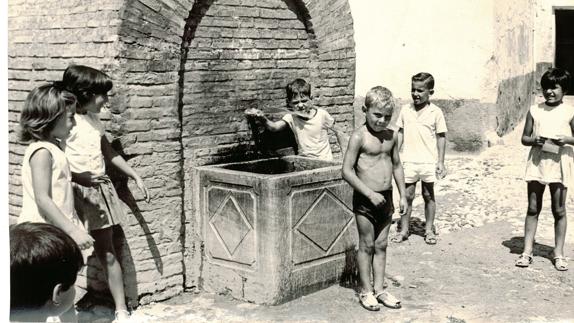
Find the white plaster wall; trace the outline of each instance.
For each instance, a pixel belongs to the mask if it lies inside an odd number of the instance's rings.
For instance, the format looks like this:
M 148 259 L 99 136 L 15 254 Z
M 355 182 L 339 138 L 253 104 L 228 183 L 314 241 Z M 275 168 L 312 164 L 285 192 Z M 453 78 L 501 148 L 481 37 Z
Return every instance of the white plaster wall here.
M 534 44 L 533 39 L 533 28 L 535 17 L 534 0 L 506 0 L 493 3 L 494 15 L 495 19 L 493 23 L 494 33 L 494 50 L 489 67 L 491 71 L 489 74 L 489 79 L 499 82 L 510 78 L 522 76 L 532 72 L 535 68 L 535 63 L 533 59 Z
M 354 21 L 357 60 L 356 73 L 356 95 L 364 95 L 368 89 L 375 85 L 387 86 L 399 98 L 410 99 L 410 77 L 420 71 L 427 71 L 435 76 L 436 82 L 434 99 L 478 99 L 492 101 L 496 91 L 487 81 L 490 71 L 488 65 L 494 51 L 494 0 L 400 0 L 349 0 Z
M 545 62 L 554 63 L 555 55 L 555 20 L 554 9 L 574 9 L 574 0 L 535 0 L 535 10 L 536 12 L 534 30 L 534 58 L 535 62 Z

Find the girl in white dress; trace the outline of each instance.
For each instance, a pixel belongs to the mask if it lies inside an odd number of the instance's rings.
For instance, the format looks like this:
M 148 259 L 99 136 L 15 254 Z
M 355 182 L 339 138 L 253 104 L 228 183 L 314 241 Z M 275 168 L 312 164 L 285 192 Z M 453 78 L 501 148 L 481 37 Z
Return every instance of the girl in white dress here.
M 74 119 L 76 99 L 73 94 L 65 90 L 61 82 L 37 87 L 29 93 L 20 116 L 20 131 L 21 141 L 31 141 L 25 152 L 21 172 L 21 176 L 23 191 L 21 214 L 18 219 L 18 223 L 28 222 L 43 223 L 49 223 L 58 227 L 70 236 L 79 246 L 85 259 L 92 252 L 91 248 L 95 240 L 87 232 L 74 209 L 74 199 L 71 181 L 72 176 L 68 162 L 62 149 L 68 136 L 75 123 Z M 75 308 L 72 307 L 66 312 L 59 317 L 63 321 L 77 321 Z M 76 293 L 76 300 L 80 299 L 83 293 Z
M 553 253 L 554 267 L 560 271 L 568 270 L 568 263 L 563 250 L 566 235 L 567 221 L 565 205 L 568 187 L 574 186 L 574 106 L 563 103 L 562 99 L 570 84 L 570 76 L 568 72 L 562 69 L 554 68 L 548 71 L 542 76 L 541 81 L 545 102 L 531 107 L 527 115 L 522 138 L 522 143 L 527 146 L 531 146 L 526 168 L 525 178 L 527 182 L 528 200 L 528 208 L 525 221 L 524 250 L 515 263 L 517 267 L 528 267 L 532 262 L 532 254 L 535 235 L 539 216 L 542 206 L 543 195 L 546 185 L 550 186 L 551 206 L 555 222 L 555 247 Z
M 110 179 L 106 174 L 105 163 L 110 163 L 126 175 L 133 179 L 143 194 L 144 199 L 149 203 L 149 193 L 142 179 L 111 146 L 105 135 L 104 128 L 98 115 L 104 105 L 108 104 L 108 93 L 114 85 L 108 75 L 94 68 L 78 65 L 71 65 L 64 71 L 63 82 L 67 90 L 76 95 L 78 101 L 77 112 L 75 116 L 76 126 L 71 132 L 67 142 L 65 153 L 71 166 L 76 211 L 95 240 L 94 249 L 97 257 L 107 272 L 108 285 L 115 304 L 115 322 L 130 319 L 126 304 L 122 269 L 113 243 L 114 227 L 126 223 L 126 214 L 115 189 Z
M 28 96 L 20 116 L 21 140 L 26 141 L 31 141 L 25 152 L 21 173 L 23 193 L 21 214 L 18 219 L 18 223 L 27 222 L 49 223 L 58 227 L 71 236 L 83 251 L 93 245 L 93 238 L 88 234 L 74 210 L 74 201 L 71 180 L 72 176 L 68 162 L 62 149 L 69 134 L 75 123 L 74 119 L 76 100 L 74 95 L 64 90 L 60 83 L 40 86 L 31 91 Z

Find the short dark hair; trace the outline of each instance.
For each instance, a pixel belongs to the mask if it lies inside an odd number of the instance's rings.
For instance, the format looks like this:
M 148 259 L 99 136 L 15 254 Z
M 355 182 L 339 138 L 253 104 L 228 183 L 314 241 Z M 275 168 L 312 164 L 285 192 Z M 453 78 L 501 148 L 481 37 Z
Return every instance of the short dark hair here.
M 543 90 L 550 89 L 548 88 L 553 88 L 556 84 L 560 85 L 565 93 L 569 91 L 571 77 L 570 73 L 566 70 L 561 68 L 551 68 L 543 74 L 541 78 L 541 86 Z
M 420 72 L 412 76 L 411 81 L 414 82 L 424 82 L 427 89 L 431 90 L 434 89 L 434 83 L 435 85 L 434 77 L 429 73 L 424 72 Z
M 111 90 L 113 86 L 111 79 L 106 73 L 94 68 L 82 65 L 69 65 L 64 72 L 62 81 L 67 90 L 76 95 L 80 108 L 90 101 L 95 94 L 105 94 Z
M 305 95 L 309 97 L 311 96 L 311 84 L 306 81 L 306 80 L 299 78 L 293 81 L 286 86 L 286 98 L 288 104 L 296 94 L 302 95 L 301 94 Z
M 25 222 L 11 227 L 9 232 L 10 238 L 10 303 L 11 310 L 37 309 L 43 306 L 51 297 L 56 284 L 62 284 L 63 291 L 73 287 L 79 271 L 85 265 L 80 249 L 74 240 L 61 229 L 50 224 Z

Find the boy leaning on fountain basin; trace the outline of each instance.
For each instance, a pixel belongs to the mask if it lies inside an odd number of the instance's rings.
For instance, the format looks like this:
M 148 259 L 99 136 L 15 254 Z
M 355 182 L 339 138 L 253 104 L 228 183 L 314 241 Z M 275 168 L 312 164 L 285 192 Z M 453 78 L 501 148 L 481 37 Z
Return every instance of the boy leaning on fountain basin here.
M 314 158 L 331 161 L 333 157 L 329 141 L 328 129 L 334 132 L 340 148 L 343 153 L 348 139 L 342 130 L 335 124 L 335 120 L 326 110 L 314 107 L 311 95 L 311 84 L 302 79 L 296 79 L 290 83 L 286 87 L 287 114 L 280 120 L 276 121 L 269 120 L 261 110 L 254 108 L 248 109 L 244 112 L 247 116 L 256 118 L 261 121 L 267 130 L 273 132 L 278 132 L 290 127 L 294 134 L 298 147 L 299 156 Z

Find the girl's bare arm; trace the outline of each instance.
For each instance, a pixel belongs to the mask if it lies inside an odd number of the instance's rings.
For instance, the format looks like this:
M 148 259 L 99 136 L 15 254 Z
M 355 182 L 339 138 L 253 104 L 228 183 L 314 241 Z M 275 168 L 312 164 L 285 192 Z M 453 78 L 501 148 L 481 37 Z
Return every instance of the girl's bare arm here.
M 145 202 L 150 202 L 150 195 L 147 188 L 144 183 L 140 176 L 128 165 L 124 158 L 115 151 L 107 139 L 105 135 L 101 138 L 101 147 L 103 156 L 105 160 L 110 162 L 116 167 L 123 173 L 133 179 L 134 179 L 138 187 L 144 195 Z
M 528 112 L 525 123 L 521 140 L 521 143 L 526 146 L 531 146 L 542 145 L 544 144 L 544 140 L 542 138 L 538 137 L 532 137 L 533 127 L 533 120 L 532 116 L 530 112 Z
M 574 145 L 574 118 L 570 121 L 571 135 L 572 136 L 562 136 L 558 138 L 558 143 L 562 145 L 566 144 L 573 145 Z
M 86 232 L 82 230 L 75 225 L 65 216 L 54 202 L 52 198 L 52 193 L 51 189 L 52 185 L 51 179 L 52 167 L 52 155 L 47 149 L 43 148 L 34 152 L 30 158 L 30 163 L 32 178 L 32 186 L 34 193 L 36 204 L 41 215 L 48 220 L 48 222 L 60 228 L 73 238 L 79 246 L 83 249 L 89 248 L 93 243 L 92 237 Z

